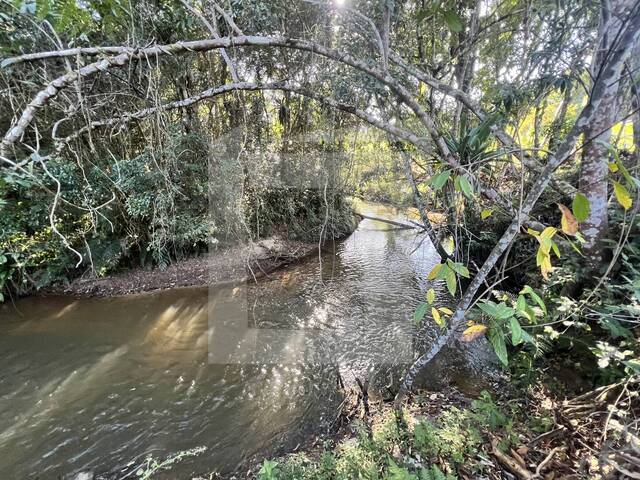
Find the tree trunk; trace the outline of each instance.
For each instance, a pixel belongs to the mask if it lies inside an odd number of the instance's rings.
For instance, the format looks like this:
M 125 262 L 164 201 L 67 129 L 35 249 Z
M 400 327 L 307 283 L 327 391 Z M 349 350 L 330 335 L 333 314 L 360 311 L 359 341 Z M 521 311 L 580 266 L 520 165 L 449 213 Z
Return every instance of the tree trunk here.
M 581 230 L 586 242 L 583 246 L 586 267 L 590 270 L 597 270 L 603 261 L 604 248 L 603 241 L 608 228 L 608 156 L 605 144 L 611 140 L 611 128 L 615 122 L 617 113 L 617 98 L 620 81 L 614 81 L 607 84 L 597 114 L 585 129 L 584 134 L 585 146 L 583 150 L 580 174 L 580 191 L 589 199 L 590 211 L 589 216 L 582 226 Z M 610 2 L 604 0 L 601 5 L 601 16 L 597 43 L 590 71 L 591 76 L 594 80 L 600 77 L 604 66 L 612 49 L 619 48 L 618 35 L 631 8 L 633 2 L 629 0 L 614 0 Z M 620 76 L 622 65 L 616 73 L 616 79 Z
M 561 103 L 553 121 L 548 138 L 548 150 L 551 152 L 555 152 L 559 145 L 562 131 L 563 131 L 569 104 L 570 104 L 573 91 L 573 81 L 568 81 L 566 85 Z
M 633 134 L 635 149 L 635 164 L 640 167 L 640 39 L 632 50 L 630 61 L 630 68 L 632 79 L 631 91 L 632 99 L 631 104 L 633 113 L 635 112 L 633 116 Z
M 481 3 L 483 2 L 477 0 L 469 21 L 469 30 L 465 34 L 460 46 L 461 51 L 456 76 L 458 84 L 460 90 L 466 93 L 470 92 L 474 74 L 476 55 L 476 48 L 474 44 L 477 34 Z M 454 120 L 454 131 L 461 136 L 463 135 L 462 129 L 468 128 L 468 113 L 463 108 L 463 103 L 458 100 Z

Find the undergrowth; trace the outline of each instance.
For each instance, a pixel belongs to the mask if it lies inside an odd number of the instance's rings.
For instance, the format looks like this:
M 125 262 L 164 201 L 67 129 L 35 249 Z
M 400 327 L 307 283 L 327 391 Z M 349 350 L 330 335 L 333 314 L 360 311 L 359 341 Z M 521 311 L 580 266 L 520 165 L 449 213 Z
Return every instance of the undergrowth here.
M 451 406 L 435 417 L 425 415 L 415 408 L 406 409 L 399 413 L 389 409 L 369 424 L 357 419 L 352 425 L 356 436 L 335 443 L 327 442 L 319 453 L 295 453 L 279 459 L 264 460 L 254 477 L 260 480 L 347 480 L 355 479 L 382 480 L 454 480 L 466 475 L 478 476 L 488 469 L 486 459 L 489 434 L 502 438 L 499 448 L 505 449 L 518 442 L 513 417 L 504 413 L 486 391 L 467 408 Z

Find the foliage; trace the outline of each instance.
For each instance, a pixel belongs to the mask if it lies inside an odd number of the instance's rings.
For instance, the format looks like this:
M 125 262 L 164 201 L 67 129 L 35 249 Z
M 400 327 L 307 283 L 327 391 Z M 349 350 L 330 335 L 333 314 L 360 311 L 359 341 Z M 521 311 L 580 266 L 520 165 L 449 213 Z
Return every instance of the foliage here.
M 265 236 L 283 232 L 286 238 L 299 239 L 310 241 L 320 238 L 324 240 L 340 238 L 353 230 L 354 217 L 350 207 L 345 199 L 345 192 L 333 190 L 326 192 L 320 189 L 312 188 L 301 189 L 292 187 L 257 187 L 248 191 L 245 197 L 245 216 L 250 229 L 257 236 Z
M 265 460 L 257 473 L 258 479 L 297 480 L 350 480 L 354 478 L 388 480 L 456 480 L 458 467 L 464 466 L 465 471 L 479 473 L 483 470 L 477 456 L 487 443 L 486 432 L 503 434 L 505 447 L 517 441 L 513 417 L 504 413 L 494 402 L 489 393 L 483 392 L 466 410 L 450 406 L 434 419 L 415 416 L 407 411 L 400 414 L 390 411 L 383 414 L 370 429 L 362 424 L 353 426 L 359 433 L 357 437 L 340 442 L 332 447 L 330 443 L 325 444 L 323 451 L 317 454 L 305 453 L 295 453 L 277 460 Z M 272 476 L 265 476 L 268 469 Z

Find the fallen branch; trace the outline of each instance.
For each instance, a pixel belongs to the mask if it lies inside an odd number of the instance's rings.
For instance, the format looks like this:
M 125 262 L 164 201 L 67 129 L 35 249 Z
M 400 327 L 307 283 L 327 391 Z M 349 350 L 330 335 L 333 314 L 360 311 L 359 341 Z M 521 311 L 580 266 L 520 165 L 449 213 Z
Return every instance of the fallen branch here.
M 536 478 L 542 478 L 541 473 L 545 467 L 553 458 L 555 454 L 559 451 L 563 450 L 563 447 L 554 447 L 549 453 L 536 468 L 536 475 L 535 473 Z
M 356 213 L 356 215 L 362 217 L 362 218 L 389 224 L 396 226 L 402 229 L 409 229 L 424 228 L 422 225 L 418 226 L 405 223 L 378 217 L 368 215 L 359 213 Z
M 498 440 L 494 438 L 491 442 L 492 452 L 493 456 L 503 465 L 509 470 L 523 480 L 531 480 L 535 477 L 530 471 L 523 467 L 514 459 L 505 454 L 499 450 L 498 445 Z

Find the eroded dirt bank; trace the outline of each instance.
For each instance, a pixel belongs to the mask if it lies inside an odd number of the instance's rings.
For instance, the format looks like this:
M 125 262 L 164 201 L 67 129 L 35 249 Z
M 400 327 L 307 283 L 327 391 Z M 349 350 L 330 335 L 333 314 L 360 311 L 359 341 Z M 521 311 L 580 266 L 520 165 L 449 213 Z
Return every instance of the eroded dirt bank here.
M 318 250 L 318 244 L 287 240 L 275 236 L 255 243 L 218 249 L 201 256 L 193 257 L 179 261 L 164 269 L 156 268 L 151 269 L 135 268 L 102 278 L 91 277 L 77 278 L 68 284 L 49 287 L 41 291 L 40 295 L 70 295 L 80 297 L 101 297 L 123 295 L 171 288 L 193 286 L 204 286 L 227 282 L 240 282 L 260 277 L 286 265 L 310 255 Z

